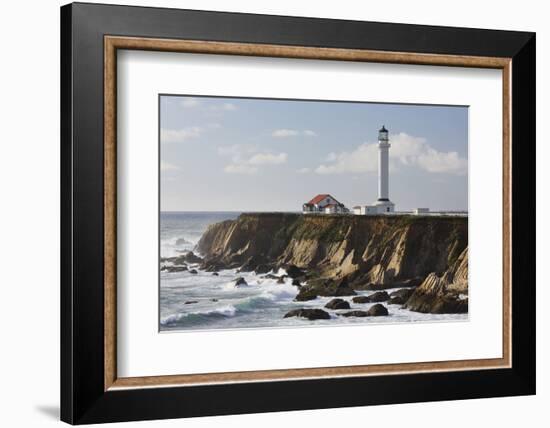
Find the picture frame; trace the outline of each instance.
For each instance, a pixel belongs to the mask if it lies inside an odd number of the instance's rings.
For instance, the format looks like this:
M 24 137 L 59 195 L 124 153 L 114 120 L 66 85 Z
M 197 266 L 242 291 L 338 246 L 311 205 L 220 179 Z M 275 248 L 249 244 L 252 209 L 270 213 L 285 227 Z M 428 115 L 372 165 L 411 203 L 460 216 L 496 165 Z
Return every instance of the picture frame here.
M 74 3 L 61 7 L 61 420 L 76 424 L 355 406 L 535 394 L 535 33 L 245 14 Z M 117 377 L 117 342 L 117 162 L 117 50 L 132 50 L 381 63 L 452 66 L 501 69 L 503 78 L 503 289 L 503 358 L 400 364 L 310 368 L 128 378 Z

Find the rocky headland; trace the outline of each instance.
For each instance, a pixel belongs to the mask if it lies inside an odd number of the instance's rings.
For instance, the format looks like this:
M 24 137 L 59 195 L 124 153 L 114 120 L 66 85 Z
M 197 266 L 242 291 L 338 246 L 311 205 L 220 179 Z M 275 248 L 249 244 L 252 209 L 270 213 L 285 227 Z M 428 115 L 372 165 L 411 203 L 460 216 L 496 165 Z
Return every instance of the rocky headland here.
M 379 291 L 368 296 L 350 297 L 354 303 L 376 303 L 374 311 L 350 311 L 342 316 L 378 316 L 388 314 L 381 302 L 401 305 L 409 310 L 428 313 L 464 313 L 468 311 L 468 217 L 395 215 L 388 216 L 324 215 L 307 215 L 288 213 L 244 213 L 234 220 L 229 220 L 211 225 L 202 236 L 196 248 L 203 258 L 188 254 L 181 262 L 200 263 L 200 268 L 214 273 L 223 269 L 238 269 L 243 272 L 271 275 L 280 268 L 284 269 L 298 290 L 296 301 L 314 300 L 319 296 L 355 296 L 359 290 Z M 298 310 L 287 316 L 297 316 L 309 319 L 325 316 L 321 311 Z M 346 307 L 339 299 L 332 305 Z M 390 294 L 383 290 L 402 288 Z

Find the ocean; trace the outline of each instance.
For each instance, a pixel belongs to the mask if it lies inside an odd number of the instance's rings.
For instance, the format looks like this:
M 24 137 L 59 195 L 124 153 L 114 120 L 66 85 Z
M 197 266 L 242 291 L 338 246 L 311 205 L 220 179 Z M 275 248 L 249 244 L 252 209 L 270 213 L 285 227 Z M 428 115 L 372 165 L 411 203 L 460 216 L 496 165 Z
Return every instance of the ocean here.
M 191 267 L 197 269 L 197 275 L 187 272 L 160 272 L 160 331 L 162 331 L 291 327 L 385 323 L 452 321 L 467 320 L 469 314 L 424 314 L 403 309 L 398 305 L 390 305 L 383 303 L 388 309 L 390 315 L 381 317 L 342 317 L 337 314 L 347 310 L 329 310 L 322 307 L 333 297 L 319 297 L 315 300 L 303 302 L 294 302 L 298 287 L 291 286 L 291 279 L 287 278 L 284 284 L 279 284 L 276 280 L 245 272 L 238 273 L 235 269 L 220 271 L 217 276 L 199 269 L 197 265 Z M 240 213 L 236 212 L 162 212 L 160 218 L 160 258 L 174 257 L 191 250 L 196 252 L 196 245 L 209 224 L 237 218 Z M 322 308 L 330 313 L 331 319 L 310 321 L 302 318 L 283 318 L 288 311 L 300 308 Z M 352 309 L 368 310 L 374 303 L 356 304 L 351 303 Z M 248 285 L 236 287 L 234 279 L 242 276 Z M 370 295 L 373 291 L 358 291 L 357 295 Z M 285 272 L 281 270 L 273 273 L 279 275 Z M 390 289 L 389 293 L 398 289 Z

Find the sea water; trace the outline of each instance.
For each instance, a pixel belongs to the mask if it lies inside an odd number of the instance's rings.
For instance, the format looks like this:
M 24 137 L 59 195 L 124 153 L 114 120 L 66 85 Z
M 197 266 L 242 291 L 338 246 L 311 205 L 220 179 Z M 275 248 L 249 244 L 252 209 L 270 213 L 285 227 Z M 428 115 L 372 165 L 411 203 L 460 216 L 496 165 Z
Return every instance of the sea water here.
M 171 273 L 160 271 L 160 331 L 182 330 L 256 328 L 331 325 L 348 325 L 353 324 L 459 320 L 467 320 L 468 314 L 427 314 L 401 309 L 401 305 L 390 305 L 383 303 L 389 311 L 389 316 L 373 317 L 343 317 L 338 314 L 349 310 L 330 310 L 323 307 L 332 297 L 319 297 L 311 301 L 299 302 L 293 301 L 299 289 L 292 285 L 290 278 L 285 279 L 285 284 L 280 284 L 274 279 L 265 278 L 264 274 L 257 275 L 252 272 L 238 272 L 234 269 L 218 271 L 218 277 L 209 272 L 201 271 L 198 265 L 190 264 L 189 269 L 197 269 L 197 275 L 187 271 Z M 160 220 L 160 254 L 162 258 L 180 255 L 191 250 L 196 251 L 196 245 L 209 224 L 237 218 L 240 213 L 234 212 L 162 212 Z M 320 308 L 330 313 L 331 319 L 310 321 L 306 319 L 294 317 L 283 318 L 288 311 L 301 308 Z M 342 297 L 349 301 L 352 310 L 368 310 L 374 303 L 354 304 L 350 297 Z M 239 277 L 243 277 L 248 285 L 236 286 L 234 280 Z M 373 291 L 358 291 L 357 295 L 370 295 Z M 280 269 L 275 275 L 285 274 L 284 270 Z M 388 294 L 398 289 L 389 289 Z

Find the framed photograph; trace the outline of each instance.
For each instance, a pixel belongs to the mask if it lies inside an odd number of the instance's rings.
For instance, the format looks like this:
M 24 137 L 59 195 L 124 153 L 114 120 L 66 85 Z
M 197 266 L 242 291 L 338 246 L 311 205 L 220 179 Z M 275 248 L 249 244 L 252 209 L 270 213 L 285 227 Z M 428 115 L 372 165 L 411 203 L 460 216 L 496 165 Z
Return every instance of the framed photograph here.
M 76 3 L 61 8 L 62 140 L 61 418 L 75 424 L 535 394 L 535 37 L 532 33 Z

